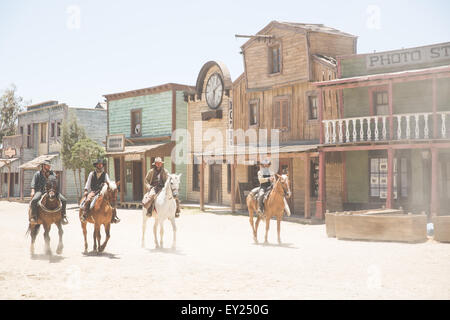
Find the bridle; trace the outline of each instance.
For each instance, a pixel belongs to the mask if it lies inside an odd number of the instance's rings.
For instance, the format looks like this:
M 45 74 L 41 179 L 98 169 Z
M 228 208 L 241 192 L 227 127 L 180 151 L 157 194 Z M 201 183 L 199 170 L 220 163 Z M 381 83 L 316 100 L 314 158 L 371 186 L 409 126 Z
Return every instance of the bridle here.
M 284 195 L 286 198 L 290 198 L 291 194 L 290 187 L 289 189 L 289 184 L 285 181 L 281 181 L 282 177 L 283 176 L 279 176 L 276 182 L 281 184 L 281 187 L 284 193 Z M 286 184 L 286 188 L 285 186 Z

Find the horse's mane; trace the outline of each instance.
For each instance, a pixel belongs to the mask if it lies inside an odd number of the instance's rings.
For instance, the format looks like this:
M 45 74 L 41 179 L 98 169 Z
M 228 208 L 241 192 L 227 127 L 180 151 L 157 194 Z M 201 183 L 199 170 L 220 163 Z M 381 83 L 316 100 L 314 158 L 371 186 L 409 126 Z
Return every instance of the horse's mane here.
M 100 193 L 101 196 L 104 196 L 106 193 L 108 189 L 108 184 L 106 183 L 105 183 L 102 188 L 102 189 Z M 114 181 L 110 181 L 109 183 L 109 188 L 113 191 L 115 191 L 117 188 L 117 186 L 115 182 Z

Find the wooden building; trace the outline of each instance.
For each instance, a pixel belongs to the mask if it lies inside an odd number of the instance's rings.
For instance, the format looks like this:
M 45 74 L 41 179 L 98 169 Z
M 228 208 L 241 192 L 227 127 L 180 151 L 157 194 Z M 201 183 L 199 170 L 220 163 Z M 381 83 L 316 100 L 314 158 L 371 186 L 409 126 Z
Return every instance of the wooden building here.
M 325 100 L 319 101 L 321 128 L 319 201 L 320 205 L 317 210 L 317 215 L 322 216 L 325 209 L 335 210 L 329 207 L 328 168 L 323 165 L 332 155 L 338 153 L 342 159 L 343 185 L 342 201 L 345 210 L 373 208 L 381 207 L 394 208 L 402 207 L 409 212 L 426 212 L 430 215 L 449 214 L 450 204 L 450 43 L 442 43 L 427 46 L 369 54 L 347 55 L 338 57 L 338 69 L 339 79 L 316 83 L 320 96 L 327 97 L 330 92 L 338 92 L 340 102 L 338 114 L 330 114 L 326 112 Z
M 170 83 L 153 87 L 104 95 L 107 102 L 107 119 L 108 135 L 106 139 L 106 148 L 108 160 L 108 169 L 110 178 L 120 182 L 120 203 L 124 205 L 141 203 L 145 189 L 144 179 L 156 156 L 163 158 L 165 168 L 172 172 L 182 173 L 179 197 L 182 201 L 186 199 L 186 164 L 176 164 L 171 157 L 171 152 L 176 142 L 171 141 L 173 130 L 187 128 L 187 104 L 184 99 L 184 92 L 191 92 L 194 88 L 184 85 Z
M 206 100 L 207 80 L 216 73 L 223 74 L 224 92 L 220 108 L 222 119 L 204 117 L 202 123 L 204 129 L 210 127 L 221 128 L 223 136 L 222 150 L 214 150 L 214 165 L 201 160 L 198 164 L 193 163 L 188 171 L 190 177 L 188 197 L 201 203 L 215 203 L 231 205 L 234 211 L 237 204 L 245 208 L 245 196 L 251 188 L 258 185 L 256 174 L 259 168 L 258 164 L 263 156 L 278 157 L 276 171 L 289 173 L 293 196 L 290 200 L 291 211 L 295 214 L 310 217 L 315 208 L 318 186 L 318 158 L 317 147 L 320 135 L 318 104 L 319 97 L 313 82 L 335 79 L 337 74 L 336 56 L 356 53 L 356 37 L 332 28 L 317 24 L 307 24 L 272 21 L 241 47 L 244 63 L 244 73 L 233 82 L 227 77 L 228 73 L 222 64 L 212 62 L 205 64 L 198 77 L 195 97 L 191 95 L 189 103 L 189 126 L 194 121 L 201 121 L 201 115 L 218 113 L 209 107 Z M 340 209 L 342 205 L 341 199 L 342 171 L 333 169 L 340 167 L 341 160 L 338 156 L 329 158 L 328 165 L 330 175 L 330 196 L 336 209 Z M 326 96 L 327 113 L 331 116 L 336 115 L 338 98 L 336 92 Z M 247 134 L 245 142 L 234 136 L 230 136 L 229 129 L 233 129 L 234 134 L 240 129 Z M 192 155 L 207 157 L 211 163 L 211 149 L 204 151 L 194 150 Z M 279 145 L 272 145 L 277 139 L 271 135 L 272 129 L 279 137 Z M 256 131 L 256 144 L 252 144 L 248 138 Z M 242 161 L 236 161 L 240 156 L 244 156 Z M 219 163 L 222 155 L 222 164 Z
M 2 198 L 20 198 L 29 197 L 31 192 L 30 185 L 34 172 L 39 169 L 39 162 L 45 159 L 51 161 L 53 170 L 58 178 L 61 192 L 71 201 L 77 201 L 77 187 L 75 183 L 75 178 L 72 172 L 63 169 L 62 161 L 60 157 L 62 129 L 62 122 L 70 116 L 74 116 L 79 124 L 85 129 L 86 135 L 101 145 L 106 131 L 106 111 L 102 108 L 77 108 L 71 107 L 57 101 L 48 101 L 38 104 L 27 106 L 26 110 L 18 115 L 18 135 L 4 137 L 3 142 L 5 147 L 1 158 L 7 161 L 0 161 L 1 183 L 0 189 Z

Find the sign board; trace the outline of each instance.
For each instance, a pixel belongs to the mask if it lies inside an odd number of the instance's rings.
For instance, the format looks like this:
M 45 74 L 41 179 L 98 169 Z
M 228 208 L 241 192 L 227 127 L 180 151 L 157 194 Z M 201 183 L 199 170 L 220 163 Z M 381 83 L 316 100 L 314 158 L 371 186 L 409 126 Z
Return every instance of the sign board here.
M 14 148 L 8 147 L 4 152 L 4 153 L 6 157 L 11 158 L 15 156 L 16 156 L 16 149 Z
M 106 137 L 106 152 L 123 152 L 125 149 L 125 135 L 123 134 L 116 134 L 114 135 L 110 135 Z
M 373 70 L 392 67 L 403 67 L 411 65 L 429 64 L 433 64 L 445 61 L 450 61 L 450 43 L 443 43 L 434 45 L 422 47 L 393 51 L 370 54 L 366 56 L 366 64 L 367 70 Z
M 127 154 L 126 156 L 125 154 L 124 160 L 127 161 L 141 161 L 141 154 Z

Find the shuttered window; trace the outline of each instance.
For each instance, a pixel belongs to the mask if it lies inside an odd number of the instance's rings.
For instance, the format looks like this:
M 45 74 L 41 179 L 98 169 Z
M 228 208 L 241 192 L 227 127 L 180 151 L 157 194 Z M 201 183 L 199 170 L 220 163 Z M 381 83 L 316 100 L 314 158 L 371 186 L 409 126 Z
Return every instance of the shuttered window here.
M 280 45 L 277 45 L 269 47 L 269 71 L 271 74 L 278 73 L 281 71 L 281 47 Z
M 273 107 L 273 128 L 276 129 L 280 129 L 281 131 L 285 131 L 289 130 L 290 126 L 290 107 L 289 100 L 286 96 L 282 98 L 278 98 L 274 100 Z

